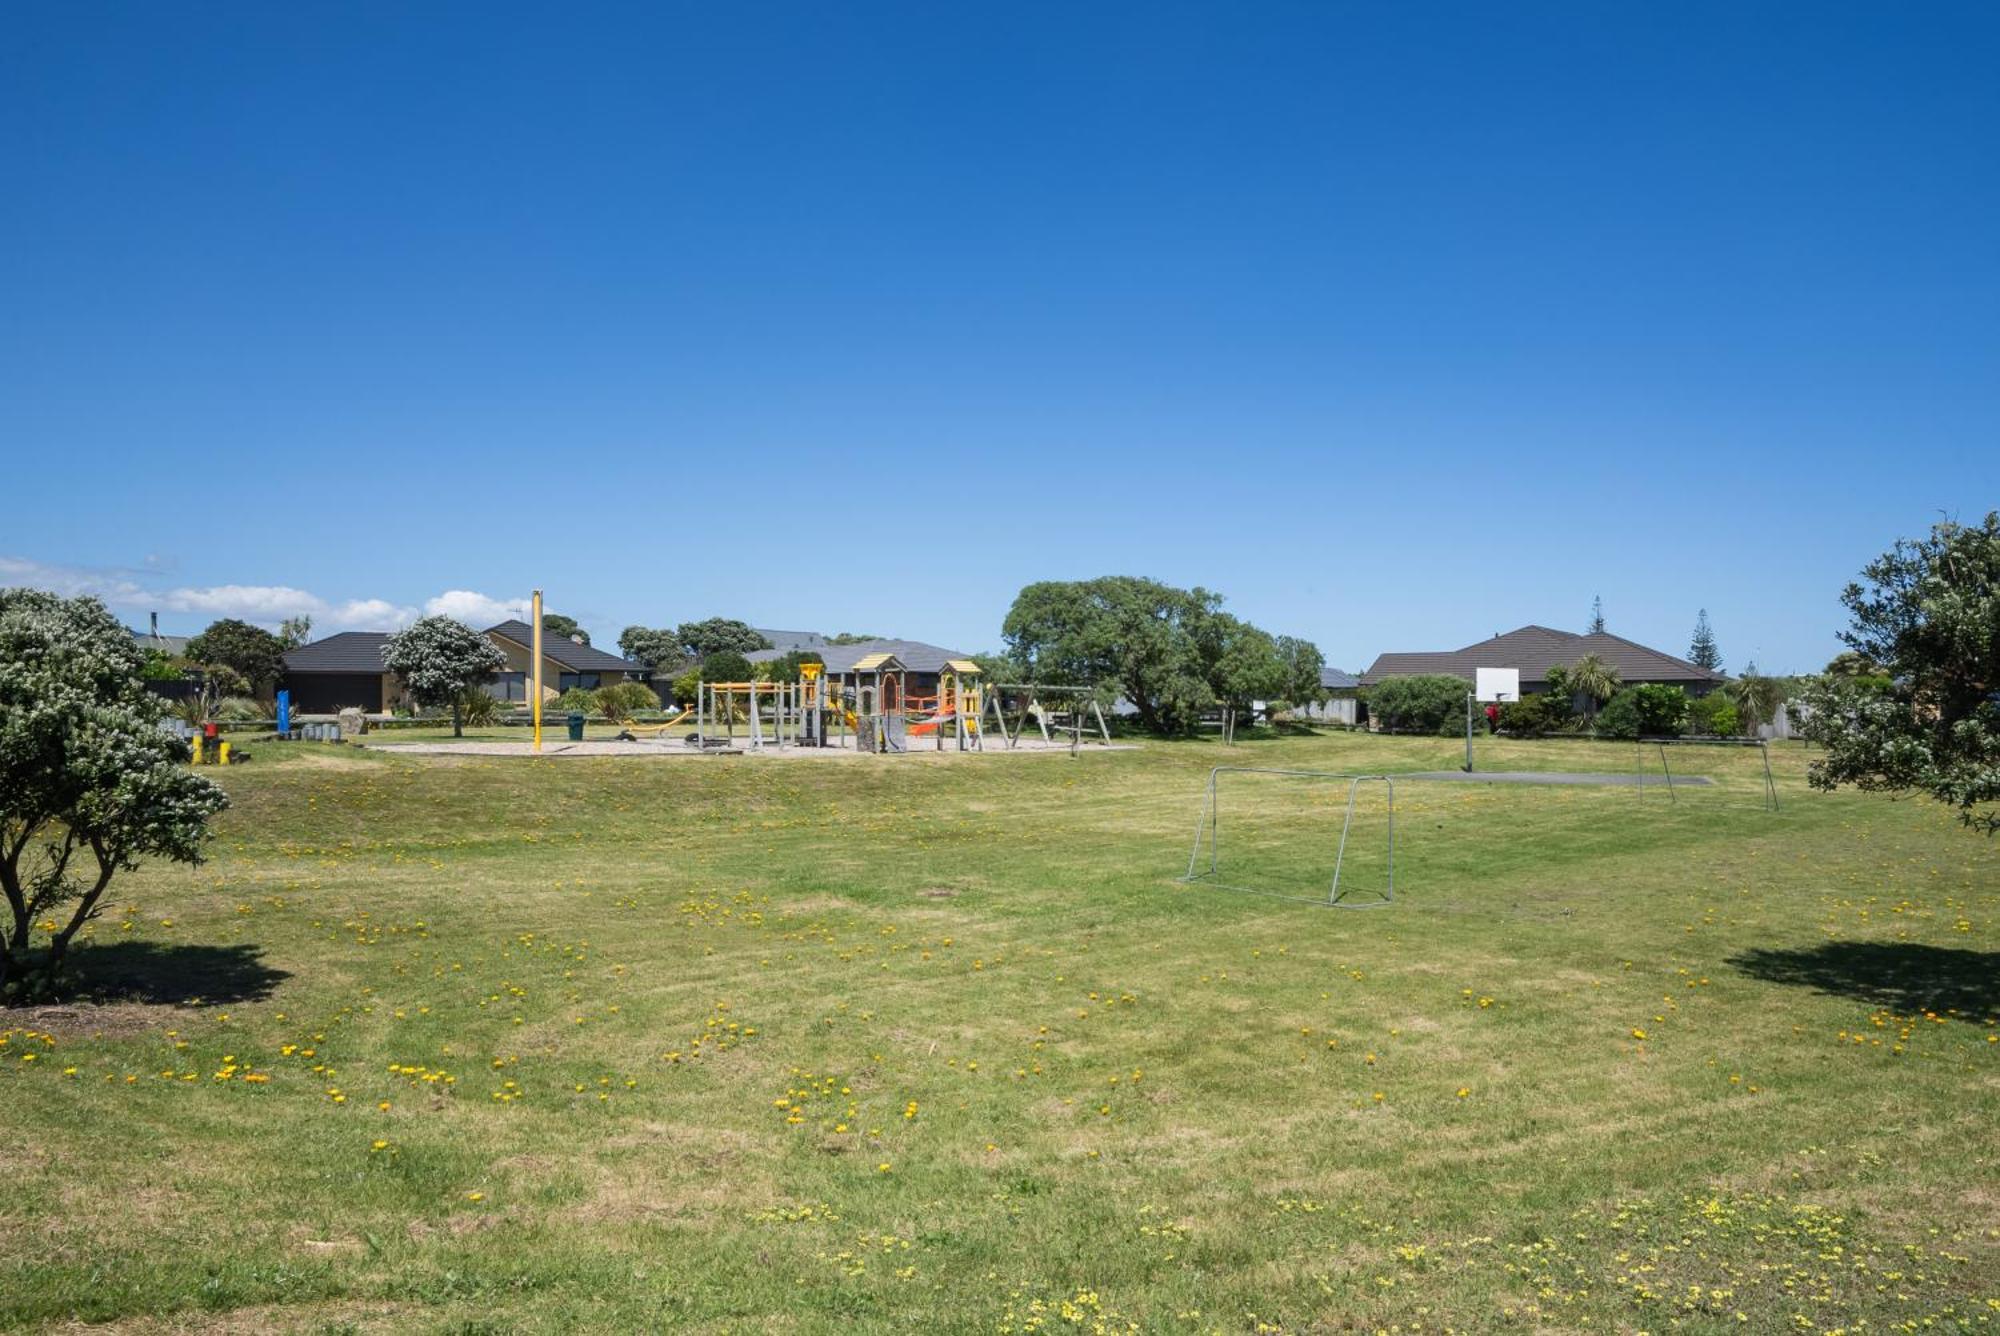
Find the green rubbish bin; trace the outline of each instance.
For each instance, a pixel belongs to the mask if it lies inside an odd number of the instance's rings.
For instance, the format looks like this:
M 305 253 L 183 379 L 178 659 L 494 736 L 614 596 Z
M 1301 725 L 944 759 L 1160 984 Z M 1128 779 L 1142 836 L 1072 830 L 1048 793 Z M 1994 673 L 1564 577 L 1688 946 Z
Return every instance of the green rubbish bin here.
M 566 714 L 567 734 L 568 740 L 578 742 L 584 740 L 585 713 L 572 711 Z

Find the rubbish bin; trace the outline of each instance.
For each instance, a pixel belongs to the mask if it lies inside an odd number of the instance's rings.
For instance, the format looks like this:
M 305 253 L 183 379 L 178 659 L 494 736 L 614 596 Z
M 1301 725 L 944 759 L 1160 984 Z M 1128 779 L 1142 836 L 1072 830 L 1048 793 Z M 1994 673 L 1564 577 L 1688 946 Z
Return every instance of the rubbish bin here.
M 577 711 L 571 711 L 566 714 L 567 734 L 568 740 L 579 742 L 584 739 L 584 732 L 585 714 Z

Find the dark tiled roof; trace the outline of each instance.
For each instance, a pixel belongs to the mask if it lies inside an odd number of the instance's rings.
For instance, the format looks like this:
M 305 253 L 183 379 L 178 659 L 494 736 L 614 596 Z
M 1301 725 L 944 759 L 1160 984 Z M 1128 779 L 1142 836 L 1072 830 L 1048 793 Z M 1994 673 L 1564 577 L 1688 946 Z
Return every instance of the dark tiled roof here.
M 826 637 L 820 633 L 809 631 L 792 631 L 761 628 L 752 628 L 769 643 L 772 649 L 756 652 L 777 657 L 794 650 L 816 650 L 825 647 L 827 643 Z
M 1323 689 L 1332 690 L 1353 689 L 1359 685 L 1359 680 L 1354 675 L 1334 667 L 1323 667 L 1320 676 L 1320 684 Z
M 193 637 L 161 634 L 156 634 L 150 631 L 127 628 L 136 643 L 142 650 L 152 648 L 170 656 L 180 656 L 185 654 L 186 644 Z
M 644 665 L 587 645 L 580 645 L 566 637 L 544 632 L 542 649 L 544 657 L 574 672 L 592 672 L 615 671 L 631 673 L 648 672 Z M 533 629 L 529 624 L 516 619 L 505 621 L 488 629 L 486 634 L 501 637 L 525 649 L 532 649 Z
M 1525 682 L 1540 682 L 1553 666 L 1567 666 L 1592 653 L 1616 669 L 1623 681 L 1708 683 L 1724 680 L 1687 661 L 1608 633 L 1576 634 L 1532 624 L 1454 651 L 1384 653 L 1359 678 L 1360 685 L 1372 685 L 1387 677 L 1442 673 L 1473 681 L 1476 667 L 1518 668 Z
M 959 651 L 910 640 L 890 639 L 876 639 L 849 645 L 827 646 L 818 650 L 830 674 L 852 671 L 855 663 L 868 656 L 885 653 L 894 655 L 909 672 L 924 674 L 933 674 L 945 671 L 947 661 L 972 657 Z
M 283 659 L 287 673 L 326 673 L 387 672 L 383 660 L 383 650 L 390 633 L 361 631 L 352 631 L 334 634 L 285 652 Z

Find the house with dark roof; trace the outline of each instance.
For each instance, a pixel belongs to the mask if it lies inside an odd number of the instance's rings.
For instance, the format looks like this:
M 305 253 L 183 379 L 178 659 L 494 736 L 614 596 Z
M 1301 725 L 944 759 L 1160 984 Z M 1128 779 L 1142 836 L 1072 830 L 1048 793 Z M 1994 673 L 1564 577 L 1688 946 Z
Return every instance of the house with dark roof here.
M 913 695 L 928 695 L 937 692 L 940 676 L 952 661 L 968 661 L 972 656 L 960 651 L 913 640 L 893 639 L 871 639 L 850 644 L 834 645 L 823 642 L 818 645 L 798 647 L 801 651 L 818 655 L 824 663 L 828 677 L 839 677 L 856 671 L 856 665 L 874 656 L 891 654 L 902 666 L 908 691 Z M 744 657 L 753 664 L 775 661 L 789 651 L 781 647 L 754 652 Z M 774 633 L 763 632 L 768 640 Z
M 400 682 L 384 668 L 383 651 L 390 633 L 367 631 L 351 631 L 332 634 L 285 652 L 282 688 L 289 692 L 293 714 L 332 714 L 346 708 L 359 708 L 370 714 L 389 713 L 405 697 Z
M 559 693 L 576 687 L 591 689 L 621 681 L 646 681 L 652 672 L 647 666 L 569 638 L 544 632 L 542 643 L 544 688 Z M 532 661 L 533 627 L 515 618 L 487 629 L 485 634 L 508 661 L 488 690 L 502 701 L 526 702 Z
M 1704 696 L 1727 679 L 1685 660 L 1606 632 L 1577 634 L 1532 624 L 1455 650 L 1383 653 L 1357 679 L 1364 688 L 1388 678 L 1432 674 L 1455 676 L 1474 683 L 1477 668 L 1517 668 L 1524 695 L 1546 691 L 1546 675 L 1553 666 L 1567 668 L 1591 653 L 1617 671 L 1626 685 L 1654 683 L 1681 686 L 1691 696 Z
M 283 687 L 290 692 L 295 714 L 332 713 L 355 706 L 369 713 L 388 713 L 404 701 L 405 693 L 398 679 L 383 666 L 383 652 L 390 632 L 352 631 L 331 635 L 285 652 Z M 575 687 L 590 689 L 615 682 L 646 679 L 650 672 L 645 666 L 559 635 L 543 634 L 543 680 L 545 693 L 552 694 Z M 487 630 L 484 635 L 502 653 L 506 665 L 488 682 L 488 691 L 503 702 L 526 702 L 532 655 L 532 628 L 526 623 L 511 619 Z

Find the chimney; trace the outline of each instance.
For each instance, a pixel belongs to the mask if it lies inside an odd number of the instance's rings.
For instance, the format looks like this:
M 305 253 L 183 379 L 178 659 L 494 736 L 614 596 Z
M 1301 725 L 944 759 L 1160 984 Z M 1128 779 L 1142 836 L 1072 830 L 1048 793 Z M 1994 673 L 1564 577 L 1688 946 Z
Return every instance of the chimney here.
M 150 614 L 150 626 L 152 638 L 156 641 L 159 639 L 158 620 L 158 616 L 156 610 Z

